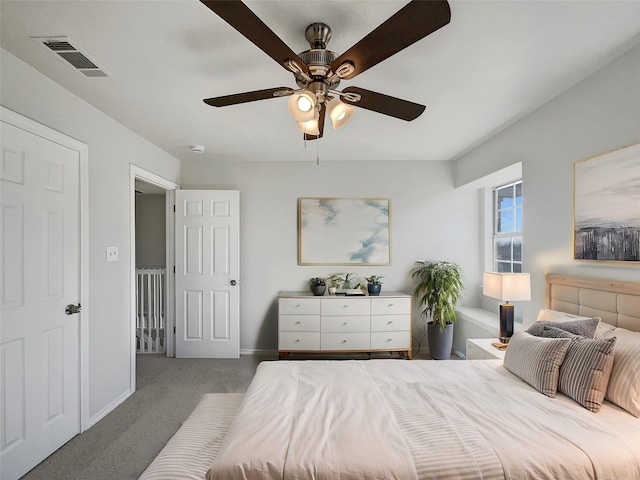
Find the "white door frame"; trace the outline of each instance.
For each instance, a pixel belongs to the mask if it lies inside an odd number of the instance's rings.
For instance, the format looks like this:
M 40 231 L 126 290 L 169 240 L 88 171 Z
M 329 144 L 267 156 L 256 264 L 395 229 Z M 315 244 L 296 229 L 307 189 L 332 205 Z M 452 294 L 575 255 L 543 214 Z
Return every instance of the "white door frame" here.
M 175 252 L 174 245 L 174 236 L 175 222 L 173 212 L 173 206 L 175 202 L 175 191 L 179 185 L 156 174 L 130 163 L 130 269 L 131 275 L 130 308 L 131 360 L 130 365 L 131 369 L 130 380 L 131 393 L 135 392 L 136 380 L 136 317 L 137 313 L 136 298 L 136 263 L 135 252 L 136 248 L 135 231 L 135 181 L 139 180 L 166 189 L 166 281 L 165 285 L 166 291 L 166 310 L 165 314 L 166 324 L 165 329 L 166 351 L 167 357 L 174 357 L 174 341 L 173 328 L 175 324 L 174 275 L 173 269 Z
M 0 116 L 2 120 L 16 127 L 78 152 L 79 156 L 79 209 L 80 213 L 79 224 L 79 246 L 80 250 L 79 267 L 79 303 L 83 306 L 79 318 L 79 379 L 80 433 L 90 427 L 89 408 L 89 314 L 90 310 L 89 293 L 89 187 L 88 160 L 88 145 L 67 135 L 28 118 L 0 105 Z

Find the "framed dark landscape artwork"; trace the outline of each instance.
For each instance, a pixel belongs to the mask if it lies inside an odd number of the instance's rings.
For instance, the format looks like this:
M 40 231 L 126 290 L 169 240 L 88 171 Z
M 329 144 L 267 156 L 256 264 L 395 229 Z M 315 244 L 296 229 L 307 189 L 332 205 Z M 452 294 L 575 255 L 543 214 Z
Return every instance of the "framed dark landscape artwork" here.
M 640 265 L 640 143 L 638 143 L 583 160 L 574 163 L 574 259 L 613 262 L 627 262 Z
M 298 198 L 298 265 L 390 265 L 390 200 L 377 198 Z

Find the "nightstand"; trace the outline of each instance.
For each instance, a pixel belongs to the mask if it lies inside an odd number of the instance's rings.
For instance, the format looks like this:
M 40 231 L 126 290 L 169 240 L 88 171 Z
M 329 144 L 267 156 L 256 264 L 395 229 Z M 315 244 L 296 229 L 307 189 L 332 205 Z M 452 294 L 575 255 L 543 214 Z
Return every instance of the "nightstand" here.
M 470 360 L 477 359 L 504 359 L 505 354 L 505 350 L 499 350 L 491 345 L 492 342 L 498 342 L 497 338 L 484 338 L 480 339 L 467 339 L 466 346 L 466 358 Z

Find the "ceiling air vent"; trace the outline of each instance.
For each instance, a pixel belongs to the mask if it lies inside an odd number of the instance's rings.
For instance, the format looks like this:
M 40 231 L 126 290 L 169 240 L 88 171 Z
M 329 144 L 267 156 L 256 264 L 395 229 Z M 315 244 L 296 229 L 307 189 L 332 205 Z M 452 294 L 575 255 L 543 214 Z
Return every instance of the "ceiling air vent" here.
M 88 57 L 89 56 L 73 43 L 69 37 L 31 37 L 34 41 L 42 46 L 79 72 L 88 77 L 107 77 L 111 76 L 96 62 Z

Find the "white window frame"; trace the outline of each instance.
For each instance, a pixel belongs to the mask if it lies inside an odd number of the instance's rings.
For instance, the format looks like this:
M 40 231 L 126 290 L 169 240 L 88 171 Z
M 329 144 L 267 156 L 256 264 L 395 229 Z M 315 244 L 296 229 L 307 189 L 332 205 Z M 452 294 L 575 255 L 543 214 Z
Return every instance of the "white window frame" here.
M 523 271 L 523 239 L 522 230 L 515 230 L 508 232 L 498 232 L 498 222 L 500 212 L 506 210 L 499 208 L 498 197 L 498 191 L 511 186 L 515 196 L 515 191 L 516 185 L 521 184 L 523 203 L 524 204 L 524 191 L 522 185 L 522 179 L 518 179 L 510 182 L 493 187 L 493 224 L 491 246 L 492 251 L 491 255 L 492 261 L 493 271 L 500 272 L 514 272 L 514 266 L 515 265 L 519 266 L 515 271 L 518 273 Z M 510 260 L 500 260 L 496 258 L 496 241 L 505 238 L 511 239 L 511 251 Z M 514 240 L 520 239 L 521 253 L 519 261 L 514 260 L 513 250 Z M 515 228 L 516 211 L 520 208 L 521 214 L 521 222 L 524 218 L 524 205 L 517 206 L 514 200 L 514 204 L 509 209 L 513 210 L 514 228 Z M 509 270 L 500 269 L 498 265 L 509 265 Z

